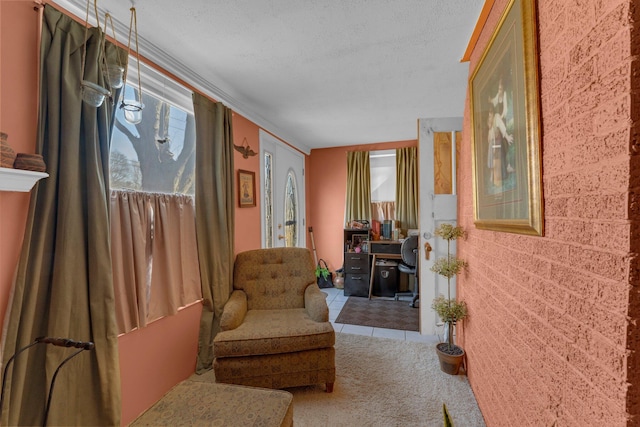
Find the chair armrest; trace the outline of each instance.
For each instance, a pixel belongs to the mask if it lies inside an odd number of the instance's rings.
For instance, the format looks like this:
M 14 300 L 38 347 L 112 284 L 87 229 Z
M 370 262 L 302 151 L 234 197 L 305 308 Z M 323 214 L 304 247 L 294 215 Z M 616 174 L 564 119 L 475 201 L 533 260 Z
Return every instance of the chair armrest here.
M 247 298 L 246 293 L 240 290 L 234 290 L 230 296 L 229 300 L 225 304 L 220 322 L 220 327 L 221 331 L 225 331 L 235 329 L 241 325 L 247 312 Z
M 329 322 L 329 311 L 326 299 L 326 294 L 322 292 L 316 282 L 308 286 L 305 290 L 304 298 L 305 302 L 305 308 L 310 318 L 317 322 Z

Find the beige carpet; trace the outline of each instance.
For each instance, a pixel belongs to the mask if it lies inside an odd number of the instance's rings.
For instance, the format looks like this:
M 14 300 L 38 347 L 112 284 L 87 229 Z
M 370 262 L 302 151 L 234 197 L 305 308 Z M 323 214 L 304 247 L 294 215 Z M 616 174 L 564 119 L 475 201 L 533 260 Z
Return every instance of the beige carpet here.
M 286 389 L 294 395 L 294 426 L 299 427 L 429 427 L 443 426 L 441 405 L 445 402 L 456 427 L 483 427 L 485 424 L 465 375 L 453 376 L 444 373 L 440 370 L 434 344 L 428 344 L 340 333 L 336 336 L 336 381 L 333 393 L 325 393 L 323 385 Z M 192 375 L 191 381 L 214 381 L 213 370 L 203 375 Z
M 337 377 L 333 393 L 325 393 L 322 386 L 287 389 L 294 394 L 294 425 L 298 427 L 345 426 L 353 427 L 378 426 L 384 427 L 443 426 L 442 406 L 445 402 L 456 427 L 481 427 L 485 424 L 465 375 L 451 376 L 440 371 L 434 344 L 419 343 L 339 333 L 336 337 L 336 353 Z

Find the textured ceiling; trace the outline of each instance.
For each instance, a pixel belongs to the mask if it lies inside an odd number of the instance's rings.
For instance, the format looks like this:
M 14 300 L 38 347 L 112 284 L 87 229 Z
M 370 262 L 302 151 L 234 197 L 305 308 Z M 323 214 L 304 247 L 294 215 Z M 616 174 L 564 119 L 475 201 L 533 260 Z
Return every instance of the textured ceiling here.
M 276 135 L 306 151 L 313 148 L 412 139 L 417 138 L 417 118 L 463 116 L 469 64 L 460 62 L 485 0 L 137 0 L 136 0 L 140 53 L 227 105 Z M 128 31 L 131 2 L 123 0 L 98 0 L 101 13 L 108 11 L 115 19 L 118 32 L 124 34 Z M 77 0 L 60 0 L 56 2 L 84 19 L 87 2 Z

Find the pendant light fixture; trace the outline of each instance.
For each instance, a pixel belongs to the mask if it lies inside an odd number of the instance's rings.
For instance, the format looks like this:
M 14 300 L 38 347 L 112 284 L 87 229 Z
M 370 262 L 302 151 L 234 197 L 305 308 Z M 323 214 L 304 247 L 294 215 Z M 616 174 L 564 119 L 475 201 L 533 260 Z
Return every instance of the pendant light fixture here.
M 81 83 L 82 100 L 87 104 L 94 107 L 98 107 L 102 105 L 106 96 L 110 96 L 110 91 L 96 83 L 83 79 Z M 84 40 L 80 74 L 84 76 L 85 65 L 86 61 L 86 54 L 88 33 L 90 0 L 87 0 L 87 4 L 85 24 Z M 94 8 L 96 17 L 100 47 L 104 41 L 104 34 L 101 33 L 100 29 L 97 5 L 97 0 L 94 0 Z
M 144 107 L 142 103 L 142 95 L 140 71 L 140 64 L 138 43 L 137 19 L 135 6 L 130 8 L 131 14 L 128 44 L 128 52 L 131 57 L 131 40 L 133 31 L 135 34 L 135 47 L 138 82 L 138 98 L 137 100 L 134 92 L 134 99 L 123 99 L 120 108 L 124 109 L 124 116 L 126 121 L 132 124 L 137 124 L 141 122 L 142 118 L 142 111 Z M 127 72 L 125 72 L 124 82 L 126 85 Z

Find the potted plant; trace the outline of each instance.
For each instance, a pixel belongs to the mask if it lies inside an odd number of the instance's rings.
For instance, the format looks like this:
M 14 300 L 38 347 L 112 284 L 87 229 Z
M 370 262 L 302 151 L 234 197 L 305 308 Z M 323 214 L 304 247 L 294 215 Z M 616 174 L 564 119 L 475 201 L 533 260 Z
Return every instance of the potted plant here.
M 453 329 L 457 322 L 463 320 L 467 315 L 467 307 L 464 301 L 451 298 L 451 278 L 457 275 L 466 267 L 467 263 L 451 254 L 451 241 L 456 240 L 464 236 L 464 231 L 461 227 L 446 223 L 442 223 L 435 231 L 435 234 L 447 241 L 447 256 L 437 259 L 430 270 L 447 278 L 447 286 L 448 294 L 446 299 L 442 294 L 433 300 L 432 307 L 444 323 L 444 342 L 437 344 L 436 348 L 442 370 L 447 373 L 457 375 L 464 356 L 464 350 L 453 343 Z

